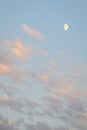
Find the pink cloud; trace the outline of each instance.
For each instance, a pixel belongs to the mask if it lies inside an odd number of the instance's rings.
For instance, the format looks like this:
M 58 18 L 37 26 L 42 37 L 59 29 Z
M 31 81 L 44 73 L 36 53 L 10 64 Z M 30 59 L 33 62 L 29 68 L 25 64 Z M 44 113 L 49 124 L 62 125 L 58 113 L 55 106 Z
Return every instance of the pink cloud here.
M 27 57 L 31 55 L 31 50 L 24 45 L 20 40 L 16 40 L 15 42 L 12 42 L 8 40 L 5 40 L 5 44 L 9 47 L 11 47 L 11 52 L 17 57 L 21 60 L 25 60 Z
M 67 89 L 68 90 L 64 89 L 60 89 L 56 92 L 60 95 L 65 95 L 69 93 L 71 91 Z
M 21 41 L 17 40 L 16 40 L 15 44 L 16 46 L 17 47 L 13 48 L 13 53 L 17 56 L 18 56 L 19 59 L 23 60 L 27 58 L 27 56 L 31 55 L 31 52 L 28 48 L 27 50 L 27 46 L 26 48 L 23 43 Z
M 5 94 L 1 97 L 0 98 L 0 103 L 9 103 L 7 102 L 12 101 L 16 99 L 15 97 L 11 97 L 6 94 Z
M 40 80 L 45 83 L 50 83 L 50 80 L 48 76 L 44 75 L 40 77 Z
M 17 67 L 10 65 L 12 66 L 8 65 L 0 64 L 0 75 L 3 76 L 1 75 L 7 76 L 12 79 L 16 81 L 18 81 L 22 83 L 25 83 L 25 79 L 24 76 L 19 73 L 19 69 Z
M 4 95 L 4 96 L 0 98 L 0 102 L 2 103 L 10 101 L 9 100 L 9 99 L 8 95 Z
M 11 41 L 7 40 L 6 40 L 3 42 L 7 45 L 12 47 L 13 45 L 13 43 Z
M 59 97 L 56 95 L 49 95 L 48 98 L 51 102 L 55 102 L 59 101 Z
M 23 61 L 24 60 L 28 57 L 32 55 L 36 56 L 37 55 L 44 56 L 48 56 L 49 55 L 48 51 L 44 50 L 46 49 L 38 48 L 40 47 L 33 45 L 29 46 L 23 45 L 25 44 L 21 41 L 17 39 L 15 42 L 9 41 L 10 40 L 5 40 L 4 42 L 6 46 L 5 48 L 7 48 L 6 51 L 4 48 L 4 52 L 5 51 L 9 53 L 12 53 L 13 54 L 18 58 Z
M 5 74 L 9 72 L 9 69 L 6 65 L 0 64 L 0 74 Z
M 39 40 L 44 40 L 44 38 L 42 34 L 35 29 L 31 28 L 25 24 L 23 26 L 22 24 L 22 29 L 30 35 L 35 38 Z

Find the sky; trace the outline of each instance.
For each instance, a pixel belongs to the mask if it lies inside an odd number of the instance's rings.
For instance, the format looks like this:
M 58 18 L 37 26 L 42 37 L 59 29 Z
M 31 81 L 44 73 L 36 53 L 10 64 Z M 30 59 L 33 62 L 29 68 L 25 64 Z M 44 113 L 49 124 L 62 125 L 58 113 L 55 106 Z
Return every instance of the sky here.
M 87 8 L 87 0 L 81 0 L 77 1 L 73 0 L 16 0 L 0 0 L 0 130 L 64 130 L 87 130 L 87 14 L 86 16 Z M 65 29 L 65 23 L 68 26 Z

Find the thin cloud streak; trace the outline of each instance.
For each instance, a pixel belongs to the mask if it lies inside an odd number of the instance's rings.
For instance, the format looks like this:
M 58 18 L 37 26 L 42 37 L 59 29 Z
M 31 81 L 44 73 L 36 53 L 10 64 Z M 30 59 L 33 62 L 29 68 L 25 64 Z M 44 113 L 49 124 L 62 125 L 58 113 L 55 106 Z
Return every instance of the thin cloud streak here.
M 29 27 L 28 25 L 24 24 L 22 25 L 22 29 L 26 32 L 31 36 L 39 40 L 43 41 L 44 39 L 43 35 L 35 29 Z

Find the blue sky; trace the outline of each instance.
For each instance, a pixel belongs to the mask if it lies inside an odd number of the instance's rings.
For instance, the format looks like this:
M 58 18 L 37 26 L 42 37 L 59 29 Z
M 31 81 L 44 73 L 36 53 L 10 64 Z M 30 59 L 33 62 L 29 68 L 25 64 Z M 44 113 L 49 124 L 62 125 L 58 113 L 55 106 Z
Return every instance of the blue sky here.
M 87 0 L 82 1 L 82 0 L 77 1 L 69 0 L 49 0 L 24 0 L 19 1 L 5 0 L 0 0 L 0 130 L 57 130 L 86 130 L 87 126 L 86 121 L 87 123 L 87 79 L 86 81 L 87 73 L 87 35 L 87 18 L 86 14 L 87 10 Z M 64 30 L 64 24 L 68 24 L 68 30 Z

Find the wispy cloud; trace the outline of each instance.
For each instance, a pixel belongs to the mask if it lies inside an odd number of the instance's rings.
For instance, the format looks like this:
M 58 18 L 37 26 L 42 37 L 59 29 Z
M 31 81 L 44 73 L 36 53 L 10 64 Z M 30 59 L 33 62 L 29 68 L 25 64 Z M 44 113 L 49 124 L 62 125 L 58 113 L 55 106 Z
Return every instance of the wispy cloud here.
M 6 53 L 7 53 L 5 58 L 5 55 L 3 59 L 2 57 L 2 60 L 6 59 L 7 55 L 9 57 L 8 60 L 10 57 L 11 62 L 12 60 L 13 59 L 14 59 L 13 55 L 22 61 L 26 60 L 28 58 L 33 55 L 34 56 L 39 56 L 37 55 L 42 56 L 48 56 L 49 55 L 48 51 L 44 49 L 32 44 L 33 45 L 27 45 L 26 47 L 25 43 L 24 43 L 18 39 L 17 38 L 15 42 L 14 40 L 14 42 L 9 40 L 5 40 L 4 42 L 6 46 L 5 46 L 3 51 Z
M 12 42 L 8 40 L 5 40 L 5 44 L 9 47 L 12 47 L 10 48 L 12 52 L 15 56 L 16 56 L 21 60 L 25 60 L 30 54 L 31 56 L 31 50 L 30 52 L 29 48 L 27 48 L 24 44 L 24 43 L 17 39 L 15 42 Z
M 40 76 L 40 80 L 44 83 L 50 83 L 51 81 L 49 77 L 45 75 L 41 75 L 43 76 Z
M 23 24 L 22 27 L 22 29 L 26 32 L 31 36 L 39 40 L 43 41 L 44 40 L 44 36 L 39 32 L 35 29 L 32 28 L 25 24 Z
M 58 55 L 64 59 L 65 61 L 69 61 L 70 59 L 65 55 L 64 51 L 59 51 Z
M 86 90 L 86 84 L 87 66 L 85 65 L 72 65 L 72 63 L 67 66 L 67 71 L 65 70 L 66 68 L 62 68 L 57 61 L 50 56 L 48 56 L 48 52 L 44 49 L 36 46 L 37 45 L 26 46 L 26 44 L 19 40 L 14 41 L 6 40 L 1 53 L 0 54 L 0 75 L 5 81 L 6 77 L 8 81 L 9 78 L 11 82 L 13 87 L 8 86 L 6 82 L 6 85 L 4 85 L 3 80 L 0 85 L 0 89 L 2 93 L 0 97 L 0 106 L 2 110 L 4 105 L 7 108 L 12 112 L 20 114 L 24 121 L 22 126 L 26 129 L 45 129 L 49 130 L 53 128 L 47 124 L 42 123 L 47 122 L 49 117 L 49 121 L 55 122 L 58 126 L 54 126 L 55 130 L 59 130 L 66 129 L 66 125 L 68 121 L 70 128 L 74 129 L 77 128 L 80 130 L 85 129 L 87 126 L 86 124 L 87 120 L 87 110 L 86 112 L 87 104 L 86 100 L 87 96 Z M 37 62 L 37 59 L 41 56 L 45 56 L 45 61 L 47 57 L 48 62 L 46 62 L 45 63 L 43 59 L 42 60 L 44 64 L 43 66 L 39 66 L 39 62 Z M 64 52 L 60 51 L 59 56 L 63 58 L 66 62 L 69 59 L 65 54 Z M 6 125 L 6 127 L 10 130 L 12 123 L 10 120 Z M 3 127 L 3 130 L 7 130 L 4 127 L 3 122 L 4 121 L 0 120 L 0 128 Z M 28 57 L 32 57 L 33 61 L 32 59 L 31 66 L 30 66 L 29 62 Z M 39 93 L 39 86 L 41 91 L 43 91 L 43 92 L 42 96 L 41 94 L 37 96 L 37 93 Z M 36 121 L 33 119 L 37 119 L 36 124 L 32 123 L 30 125 L 30 121 Z M 32 95 L 35 90 L 35 94 L 34 97 L 28 95 L 28 91 L 30 92 L 29 94 Z M 32 65 L 34 59 L 35 60 L 35 64 L 34 68 Z M 62 123 L 63 127 L 58 124 L 58 121 Z M 23 114 L 28 117 L 28 120 L 26 120 Z M 29 85 L 32 85 L 31 90 L 29 86 Z M 40 87 L 41 84 L 44 87 Z M 41 122 L 37 123 L 39 122 L 37 121 L 43 121 Z M 68 126 L 67 130 L 69 130 Z M 77 77 L 78 81 L 76 79 Z M 24 67 L 27 66 L 26 68 Z M 13 83 L 16 82 L 15 84 Z M 21 126 L 16 126 L 19 127 Z
M 0 75 L 3 75 L 8 77 L 14 80 L 15 81 L 17 81 L 21 83 L 26 83 L 26 81 L 24 77 L 20 74 L 18 73 L 20 72 L 18 68 L 14 66 L 11 66 L 0 64 Z

